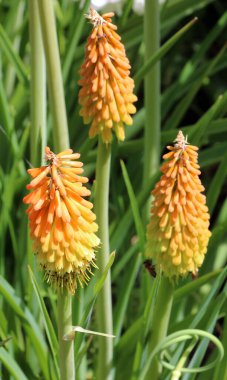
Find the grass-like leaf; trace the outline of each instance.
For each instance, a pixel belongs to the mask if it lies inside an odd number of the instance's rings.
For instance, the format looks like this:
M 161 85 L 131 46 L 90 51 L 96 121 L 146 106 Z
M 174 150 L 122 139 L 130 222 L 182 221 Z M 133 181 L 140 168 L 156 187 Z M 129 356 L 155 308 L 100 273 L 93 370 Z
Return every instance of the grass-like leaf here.
M 28 71 L 21 59 L 15 51 L 11 42 L 6 32 L 1 24 L 0 25 L 0 45 L 2 49 L 5 53 L 12 64 L 13 64 L 19 79 L 23 84 L 28 85 Z
M 21 299 L 16 295 L 14 289 L 9 285 L 5 279 L 0 276 L 0 292 L 6 301 L 10 306 L 15 313 L 22 319 L 25 330 L 30 339 L 32 343 L 38 358 L 39 358 L 40 364 L 41 369 L 42 369 L 46 379 L 49 379 L 48 373 L 47 358 L 47 347 L 43 338 L 42 333 L 35 319 L 31 313 L 28 309 L 23 303 Z
M 38 284 L 32 271 L 30 267 L 28 267 L 29 274 L 37 299 L 43 319 L 44 323 L 45 329 L 51 349 L 55 366 L 55 374 L 56 378 L 59 378 L 59 371 L 56 359 L 57 359 L 58 355 L 58 343 L 54 329 L 49 315 L 43 299 L 40 293 L 40 290 Z
M 93 290 L 92 298 L 88 303 L 87 307 L 85 309 L 81 319 L 79 325 L 85 328 L 86 328 L 90 319 L 93 308 L 98 295 L 103 287 L 108 272 L 113 264 L 115 257 L 115 251 L 110 254 L 109 260 L 104 270 L 102 275 L 99 279 L 95 284 Z M 78 352 L 81 345 L 83 339 L 83 335 L 81 334 L 76 337 L 75 346 L 76 352 Z
M 165 55 L 178 40 L 194 25 L 197 20 L 197 18 L 195 18 L 192 20 L 182 28 L 173 36 L 148 60 L 147 61 L 139 70 L 136 74 L 134 78 L 134 79 L 136 83 L 136 88 L 138 88 L 142 79 L 161 58 L 165 56 Z
M 16 380 L 28 380 L 28 378 L 22 370 L 17 363 L 12 357 L 10 353 L 6 351 L 3 347 L 0 347 L 0 359 L 2 363 L 7 369 L 11 376 Z
M 135 223 L 136 228 L 139 239 L 140 248 L 143 253 L 144 248 L 145 240 L 144 228 L 140 214 L 138 205 L 133 189 L 128 175 L 127 170 L 123 161 L 120 161 L 121 165 L 123 176 L 127 190 L 129 198 L 130 198 L 130 202 Z

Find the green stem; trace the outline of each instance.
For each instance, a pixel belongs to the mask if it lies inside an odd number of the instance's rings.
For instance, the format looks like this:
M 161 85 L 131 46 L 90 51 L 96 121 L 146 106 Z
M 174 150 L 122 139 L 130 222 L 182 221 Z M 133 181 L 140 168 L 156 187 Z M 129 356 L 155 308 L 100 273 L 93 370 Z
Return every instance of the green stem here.
M 30 35 L 31 61 L 31 121 L 30 144 L 30 153 L 31 163 L 35 166 L 40 164 L 40 158 L 41 160 L 40 151 L 43 156 L 44 149 L 46 145 L 46 76 L 45 61 L 43 47 L 38 10 L 38 4 L 37 0 L 29 0 L 29 13 Z
M 144 81 L 145 101 L 145 122 L 144 145 L 144 161 L 143 184 L 146 185 L 151 177 L 156 172 L 159 165 L 160 155 L 160 63 L 158 62 L 146 76 Z M 159 0 L 145 0 L 144 25 L 145 56 L 145 62 L 153 55 L 156 53 L 159 48 L 160 43 L 159 10 Z
M 101 245 L 97 257 L 97 264 L 99 269 L 97 273 L 100 278 L 109 260 L 109 227 L 108 216 L 109 194 L 110 160 L 111 162 L 111 145 L 105 145 L 102 140 L 100 135 L 98 146 L 98 155 L 97 159 L 96 176 L 95 203 L 95 209 L 97 218 L 97 222 L 99 226 L 99 236 L 101 240 Z M 102 290 L 97 300 L 96 313 L 98 324 L 98 328 L 100 332 L 112 334 L 113 330 L 112 315 L 111 276 L 109 271 Z M 99 352 L 97 374 L 97 379 L 108 380 L 112 379 L 112 375 L 110 370 L 113 356 L 113 343 L 111 339 L 100 337 L 99 340 Z
M 63 291 L 60 289 L 58 293 L 58 330 L 60 361 L 60 368 L 61 380 L 75 380 L 75 373 L 74 350 L 74 346 L 73 342 L 65 341 L 63 339 L 64 334 L 68 333 L 71 329 L 72 325 L 72 307 L 71 296 L 68 295 L 67 291 Z
M 47 67 L 47 76 L 50 100 L 54 122 L 53 133 L 56 152 L 69 148 L 69 140 L 67 118 L 64 94 L 59 51 L 58 45 L 53 2 L 52 0 L 39 0 L 38 2 L 44 48 Z M 66 291 L 62 292 L 59 291 L 58 298 L 58 325 L 59 347 L 60 354 L 59 357 L 61 380 L 75 380 L 74 341 L 64 341 L 63 338 L 64 333 L 69 331 L 72 326 L 72 297 Z
M 160 64 L 158 61 L 145 77 L 144 80 L 144 94 L 145 98 L 144 102 L 145 114 L 144 145 L 144 155 L 143 178 L 143 188 L 147 187 L 150 180 L 157 170 L 159 166 L 160 156 L 160 147 L 161 143 L 160 136 Z M 160 43 L 159 8 L 159 0 L 145 0 L 144 23 L 145 60 L 145 63 L 158 51 Z M 141 300 L 148 297 L 150 286 L 150 280 L 148 275 L 145 272 L 142 277 L 142 293 Z M 145 204 L 143 217 L 146 224 L 148 220 L 150 212 L 150 196 Z
M 154 310 L 152 314 L 151 327 L 151 338 L 149 342 L 148 355 L 153 351 L 156 347 L 165 337 L 167 333 L 169 321 L 172 305 L 174 288 L 171 282 L 166 277 L 162 277 L 157 293 L 156 303 L 154 307 Z M 160 377 L 161 368 L 156 356 L 151 363 L 151 365 L 147 373 L 146 380 L 158 380 Z
M 50 100 L 54 122 L 54 137 L 55 149 L 61 150 L 69 147 L 69 142 L 67 118 L 62 77 L 61 71 L 61 67 L 57 36 L 53 4 L 54 4 L 52 0 L 38 0 L 41 23 L 42 33 L 45 53 L 47 66 L 48 80 L 48 85 Z

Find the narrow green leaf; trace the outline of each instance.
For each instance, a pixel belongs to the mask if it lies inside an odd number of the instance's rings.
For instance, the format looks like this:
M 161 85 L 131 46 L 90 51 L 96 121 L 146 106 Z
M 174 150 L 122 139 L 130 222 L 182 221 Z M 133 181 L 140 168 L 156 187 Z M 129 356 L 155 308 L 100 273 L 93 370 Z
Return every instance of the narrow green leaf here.
M 174 110 L 181 100 L 188 94 L 192 87 L 199 83 L 201 77 L 205 74 L 208 67 L 211 62 L 204 59 L 198 66 L 193 72 L 186 82 L 180 82 L 180 77 L 170 86 L 166 89 L 162 95 L 162 99 L 161 104 L 163 111 L 162 115 L 164 119 L 168 118 L 172 108 Z M 221 75 L 221 71 L 227 67 L 225 65 L 223 69 L 223 62 L 227 65 L 226 58 L 226 54 L 223 54 L 216 66 L 212 68 L 208 76 L 204 76 L 201 86 L 206 92 L 208 89 L 207 83 L 212 83 L 215 78 L 217 74 Z
M 226 355 L 225 355 L 221 362 L 218 364 L 216 366 L 212 380 L 216 380 L 225 379 L 227 378 L 227 366 Z M 222 343 L 224 348 L 225 354 L 227 351 L 227 314 L 226 312 L 225 317 L 222 332 Z
M 17 363 L 12 357 L 12 355 L 7 352 L 2 346 L 0 349 L 0 360 L 5 367 L 6 367 L 10 374 L 16 380 L 29 380 L 21 369 Z
M 127 170 L 125 166 L 123 161 L 121 159 L 120 163 L 121 163 L 122 172 L 125 183 L 130 201 L 131 206 L 134 219 L 137 233 L 139 238 L 139 241 L 141 252 L 143 252 L 145 243 L 145 232 L 141 217 L 140 215 L 139 208 L 133 189 L 128 175 Z
M 123 13 L 121 19 L 121 25 L 123 26 L 125 25 L 128 18 L 128 16 L 132 8 L 133 4 L 133 0 L 129 0 L 127 1 L 126 1 L 124 6 Z
M 89 322 L 93 308 L 99 293 L 103 287 L 108 272 L 113 264 L 115 257 L 115 251 L 110 254 L 109 260 L 104 270 L 102 275 L 99 280 L 95 284 L 93 290 L 92 299 L 89 300 L 81 319 L 79 323 L 79 325 L 85 328 L 86 328 Z M 77 334 L 75 341 L 75 351 L 78 352 L 81 346 L 84 337 L 83 334 Z
M 171 1 L 166 1 L 167 4 L 164 3 L 161 14 L 161 23 L 163 31 L 164 36 L 175 26 L 178 21 L 186 16 L 188 16 L 194 14 L 199 9 L 204 9 L 210 3 L 216 1 L 214 0 L 184 0 L 182 1 L 175 0 Z
M 119 338 L 122 328 L 125 316 L 126 316 L 126 312 L 129 301 L 130 296 L 139 268 L 141 265 L 141 254 L 137 254 L 133 259 L 130 266 L 128 267 L 128 271 L 126 271 L 123 281 L 121 290 L 119 295 L 117 304 L 115 308 L 115 312 L 113 320 L 114 320 L 114 333 L 116 334 L 117 338 Z
M 158 276 L 152 283 L 151 290 L 148 298 L 146 303 L 143 315 L 139 338 L 137 342 L 134 358 L 132 375 L 130 380 L 136 380 L 138 377 L 139 372 L 141 368 L 141 364 L 143 352 L 146 343 L 146 339 L 150 329 L 150 325 L 154 311 L 155 304 L 157 299 L 157 292 L 160 285 L 161 277 L 162 276 Z
M 205 149 L 200 152 L 200 160 L 199 158 L 201 168 L 207 167 L 218 163 L 222 160 L 223 156 L 223 152 L 225 152 L 227 148 L 227 143 L 225 142 L 218 142 L 218 143 L 211 147 Z
M 217 99 L 216 101 L 209 109 L 189 131 L 189 136 L 190 140 L 189 141 L 195 145 L 199 146 L 201 145 L 201 141 L 207 137 L 207 133 L 210 123 L 215 117 L 219 116 L 220 111 L 222 110 L 223 106 L 226 107 L 227 105 L 227 94 L 223 95 L 220 95 Z
M 211 139 L 215 135 L 220 134 L 226 132 L 227 118 L 220 118 L 216 120 L 212 120 L 222 112 L 227 100 L 225 93 L 224 95 L 220 95 L 215 103 L 216 110 L 214 111 L 212 105 L 195 124 L 184 126 L 182 126 L 185 134 L 188 135 L 192 132 L 193 128 L 199 129 L 198 124 L 199 122 L 202 126 L 203 122 L 207 127 L 203 129 L 206 131 L 207 136 L 203 136 Z M 134 138 L 142 128 L 144 124 L 145 118 L 144 110 L 143 109 L 137 113 L 138 118 L 135 116 L 133 126 L 129 129 L 127 129 L 126 134 L 129 141 L 124 141 L 123 143 L 119 143 L 118 148 L 118 156 L 123 157 L 136 152 L 141 152 L 143 144 L 143 138 Z M 164 147 L 176 138 L 176 130 L 165 130 L 161 132 L 161 146 Z M 200 145 L 200 140 L 202 133 L 200 133 L 199 143 Z M 217 101 L 219 104 L 217 107 Z
M 23 303 L 21 299 L 16 295 L 14 290 L 1 275 L 0 277 L 0 292 L 6 301 L 11 307 L 14 312 L 21 318 L 24 323 L 24 326 L 26 333 L 30 338 L 40 363 L 40 366 L 45 376 L 45 379 L 49 379 L 49 371 L 47 365 L 47 348 L 43 337 L 40 329 L 35 319 L 27 307 Z
M 188 328 L 197 328 L 202 319 L 206 314 L 207 316 L 207 310 L 209 306 L 210 305 L 211 305 L 215 298 L 215 297 L 223 284 L 226 280 L 227 274 L 227 268 L 225 268 L 219 275 L 214 282 L 212 287 L 209 293 L 200 306 L 197 313 L 194 317 Z M 177 363 L 183 351 L 184 347 L 183 345 L 179 345 L 181 346 L 177 349 L 175 351 L 172 359 L 172 363 Z
M 10 234 L 11 239 L 12 243 L 13 252 L 14 256 L 14 260 L 16 260 L 18 255 L 18 251 L 16 235 L 15 226 L 13 222 L 12 218 L 10 214 L 8 214 L 8 223 Z
M 222 32 L 225 27 L 226 27 L 227 23 L 227 12 L 223 13 L 217 22 L 200 45 L 200 47 L 195 53 L 192 58 L 193 59 L 188 60 L 184 67 L 183 68 L 180 75 L 179 80 L 180 83 L 185 83 L 185 81 L 189 78 L 201 61 L 212 44 Z
M 120 274 L 122 270 L 126 267 L 128 263 L 138 251 L 138 241 L 137 243 L 131 246 L 130 247 L 121 257 L 118 257 L 118 259 L 116 263 L 113 268 L 112 273 L 112 281 L 115 281 Z
M 174 293 L 174 301 L 179 300 L 186 297 L 191 293 L 197 291 L 198 291 L 199 287 L 207 283 L 218 276 L 222 270 L 220 269 L 206 274 L 201 277 L 200 277 L 177 289 Z
M 51 349 L 54 361 L 55 367 L 55 373 L 58 379 L 59 377 L 59 369 L 57 363 L 56 358 L 58 355 L 58 343 L 56 335 L 51 321 L 47 310 L 43 299 L 40 293 L 39 287 L 34 275 L 30 267 L 28 266 L 29 275 L 35 292 L 40 309 L 43 318 L 45 329 Z
M 12 127 L 13 123 L 12 120 L 12 116 L 10 112 L 10 108 L 8 103 L 6 94 L 5 89 L 3 86 L 2 74 L 1 72 L 0 83 L 0 111 L 1 119 L 0 119 L 2 123 L 5 127 L 5 129 L 3 129 L 3 132 L 8 133 L 8 134 L 12 132 Z
M 205 69 L 198 79 L 195 83 L 196 84 L 192 85 L 189 91 L 183 99 L 179 102 L 177 106 L 174 110 L 172 114 L 168 119 L 166 123 L 164 128 L 167 129 L 172 129 L 177 128 L 182 119 L 195 96 L 198 92 L 203 83 L 204 79 L 208 76 L 209 76 L 211 72 L 223 55 L 226 49 L 226 45 L 225 45 L 216 56 Z
M 205 69 L 193 86 L 192 85 L 189 91 L 183 99 L 179 102 L 177 106 L 174 110 L 172 114 L 168 119 L 166 123 L 164 128 L 167 129 L 173 129 L 177 128 L 182 119 L 189 107 L 192 101 L 202 85 L 205 78 L 210 75 L 210 74 L 213 69 L 217 64 L 222 57 L 226 50 L 227 45 L 225 45 L 216 56 Z
M 217 203 L 218 199 L 219 196 L 227 176 L 227 153 L 225 153 L 218 168 L 215 173 L 209 188 L 207 195 L 207 205 L 211 214 L 212 214 Z
M 218 319 L 221 308 L 224 303 L 227 299 L 227 287 L 226 285 L 223 291 L 213 303 L 212 308 L 212 312 L 208 316 L 208 321 L 204 327 L 204 330 L 208 332 L 212 333 L 213 329 L 214 329 Z M 192 368 L 199 367 L 201 364 L 207 349 L 209 342 L 210 341 L 206 339 L 206 340 L 201 341 L 188 366 L 188 368 Z M 182 378 L 182 380 L 194 380 L 196 375 L 194 372 L 194 374 L 186 373 Z
M 1 275 L 0 277 L 0 292 L 7 302 L 12 308 L 17 315 L 26 320 L 26 317 L 24 312 L 21 307 L 20 303 L 20 299 L 16 295 L 14 292 L 14 290 L 6 281 Z
M 107 276 L 108 272 L 113 264 L 115 257 L 115 251 L 111 253 L 109 257 L 109 260 L 105 268 L 101 277 L 96 283 L 94 287 L 94 297 L 97 297 L 98 294 L 101 290 L 103 286 Z
M 165 44 L 163 44 L 161 48 L 151 57 L 147 61 L 138 71 L 134 77 L 134 79 L 136 84 L 136 88 L 137 90 L 140 84 L 140 83 L 145 75 L 149 72 L 156 62 L 158 62 L 184 34 L 186 32 L 196 23 L 197 19 L 198 18 L 194 18 L 169 39 Z
M 122 363 L 123 367 L 125 365 L 125 361 L 128 356 L 128 355 L 132 356 L 135 352 L 135 348 L 137 343 L 140 336 L 141 329 L 143 322 L 143 316 L 141 316 L 141 317 L 135 320 L 132 325 L 128 328 L 119 341 L 116 347 L 115 354 L 116 352 L 116 360 Z
M 86 354 L 91 344 L 91 342 L 93 338 L 94 337 L 90 336 L 85 343 L 81 349 L 78 353 L 76 359 L 76 369 L 78 370 L 80 366 L 81 362 L 83 358 Z
M 195 317 L 194 318 L 193 322 L 190 326 L 190 328 L 196 328 L 198 324 L 202 319 L 206 312 L 208 306 L 214 298 L 223 284 L 226 280 L 227 276 L 227 266 L 219 275 L 215 281 L 210 292 L 204 301 Z
M 63 64 L 63 80 L 66 81 L 75 53 L 76 50 L 82 33 L 82 29 L 85 22 L 85 14 L 90 3 L 90 0 L 85 0 L 84 4 L 82 9 L 79 10 L 77 20 L 75 20 L 75 25 L 74 32 L 69 42 L 66 52 L 65 58 Z
M 201 139 L 204 138 L 211 140 L 214 135 L 225 132 L 226 131 L 227 119 L 224 118 L 222 119 L 213 120 L 222 110 L 223 105 L 225 105 L 227 99 L 226 94 L 218 97 L 216 101 L 201 117 L 195 124 L 188 126 L 183 126 L 183 130 L 185 135 L 189 135 L 191 141 L 191 138 L 194 145 L 201 145 Z M 163 148 L 167 144 L 175 139 L 176 135 L 176 130 L 170 130 L 168 131 L 163 131 L 161 134 L 161 140 Z M 202 135 L 205 130 L 206 136 Z M 195 136 L 193 135 L 195 132 Z
M 124 240 L 127 235 L 128 231 L 131 226 L 133 222 L 133 217 L 132 219 L 133 214 L 131 209 L 129 209 L 124 215 L 121 220 L 111 237 L 111 246 L 118 250 L 121 246 Z M 139 207 L 143 207 L 143 206 L 149 195 L 155 184 L 160 176 L 160 175 L 159 171 L 158 173 L 154 174 L 147 185 L 146 188 L 142 189 L 141 191 L 136 198 L 138 203 Z
M 13 46 L 11 42 L 2 25 L 0 23 L 0 45 L 1 47 L 4 51 L 10 61 L 13 65 L 17 74 L 17 75 L 21 82 L 28 86 L 30 84 L 28 83 L 29 77 L 28 72 L 26 67 L 21 59 L 15 51 Z

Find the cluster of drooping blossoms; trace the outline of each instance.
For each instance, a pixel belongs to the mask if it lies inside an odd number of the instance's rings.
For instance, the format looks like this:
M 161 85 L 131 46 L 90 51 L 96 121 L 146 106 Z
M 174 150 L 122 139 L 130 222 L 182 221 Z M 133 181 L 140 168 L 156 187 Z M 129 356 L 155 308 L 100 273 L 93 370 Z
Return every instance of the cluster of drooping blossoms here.
M 183 276 L 190 272 L 195 275 L 202 264 L 207 250 L 208 241 L 211 234 L 209 230 L 209 215 L 205 197 L 202 193 L 204 189 L 199 178 L 200 173 L 199 166 L 197 162 L 198 156 L 197 152 L 198 148 L 189 144 L 180 130 L 173 146 L 167 147 L 170 152 L 162 156 L 166 160 L 161 168 L 163 174 L 152 193 L 154 197 L 151 210 L 151 220 L 147 230 L 147 242 L 146 256 L 154 260 L 157 266 L 157 269 L 162 271 L 164 275 L 171 278 Z
M 136 109 L 133 104 L 138 98 L 133 94 L 134 82 L 130 76 L 130 65 L 125 53 L 125 49 L 122 43 L 120 42 L 121 38 L 116 32 L 117 27 L 112 24 L 111 18 L 115 13 L 106 13 L 101 16 L 91 7 L 88 17 L 93 25 L 93 30 L 87 41 L 86 50 L 85 61 L 82 65 L 80 71 L 81 79 L 79 83 L 82 87 L 79 92 L 79 102 L 82 106 L 80 113 L 83 118 L 85 124 L 92 124 L 89 132 L 90 138 L 100 133 L 104 143 L 110 143 L 112 139 L 112 131 L 115 131 L 117 138 L 122 141 L 125 137 L 124 124 L 128 125 L 132 125 L 132 118 L 130 115 L 135 113 Z
M 39 168 L 28 169 L 28 172 L 33 179 L 27 187 L 32 192 L 24 197 L 24 202 L 29 205 L 27 212 L 30 223 L 30 231 L 31 237 L 34 241 L 34 249 L 37 253 L 38 260 L 45 273 L 45 279 L 56 287 L 66 288 L 73 294 L 77 286 L 77 280 L 82 287 L 83 282 L 87 282 L 91 273 L 91 266 L 95 266 L 95 255 L 94 250 L 99 244 L 99 239 L 95 234 L 98 228 L 95 222 L 95 215 L 91 210 L 93 205 L 82 197 L 90 196 L 90 191 L 82 185 L 88 181 L 88 179 L 80 175 L 83 171 L 83 164 L 77 160 L 81 154 L 75 153 L 70 149 L 64 151 L 56 155 L 47 147 L 45 158 L 48 164 Z

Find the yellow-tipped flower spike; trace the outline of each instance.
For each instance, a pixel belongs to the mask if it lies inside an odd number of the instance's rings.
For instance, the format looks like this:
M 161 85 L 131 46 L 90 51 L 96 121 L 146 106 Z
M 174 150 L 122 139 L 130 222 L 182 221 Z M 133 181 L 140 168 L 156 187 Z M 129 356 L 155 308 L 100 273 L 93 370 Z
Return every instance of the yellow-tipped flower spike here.
M 95 222 L 96 216 L 91 210 L 93 205 L 82 197 L 90 196 L 90 191 L 82 185 L 89 180 L 81 175 L 83 163 L 77 161 L 81 154 L 75 153 L 70 149 L 64 151 L 56 155 L 47 147 L 45 157 L 47 165 L 37 168 L 29 169 L 28 172 L 33 179 L 27 187 L 32 192 L 23 198 L 24 203 L 29 204 L 27 212 L 30 223 L 30 233 L 31 237 L 34 241 L 34 248 L 37 253 L 38 260 L 45 273 L 45 279 L 56 287 L 65 288 L 73 294 L 77 286 L 77 279 L 81 286 L 89 280 L 89 272 L 91 275 L 91 266 L 95 266 L 95 255 L 94 250 L 100 243 L 99 239 L 95 234 L 98 228 Z
M 197 162 L 198 156 L 197 152 L 198 148 L 189 144 L 180 130 L 173 146 L 167 147 L 170 152 L 162 157 L 167 161 L 162 164 L 161 170 L 163 174 L 152 193 L 154 197 L 151 210 L 151 221 L 147 228 L 147 241 L 146 256 L 154 260 L 158 270 L 161 270 L 165 276 L 172 278 L 186 275 L 188 273 L 196 274 L 203 262 L 211 232 L 209 230 L 209 215 L 205 195 L 201 194 L 204 190 L 199 177 L 200 173 L 199 166 Z
M 98 134 L 101 134 L 104 143 L 110 143 L 112 139 L 112 131 L 115 131 L 118 140 L 123 141 L 125 137 L 124 124 L 128 125 L 132 125 L 132 118 L 130 115 L 135 113 L 136 109 L 133 104 L 138 98 L 133 94 L 134 84 L 133 79 L 129 76 L 131 67 L 126 56 L 124 45 L 120 42 L 121 38 L 116 32 L 117 27 L 112 24 L 111 18 L 115 13 L 106 13 L 101 16 L 91 7 L 89 14 L 85 16 L 92 22 L 93 30 L 87 41 L 86 50 L 85 61 L 82 65 L 80 71 L 81 79 L 79 83 L 82 87 L 79 92 L 79 102 L 82 106 L 80 113 L 83 118 L 85 124 L 92 124 L 88 136 L 93 137 Z

